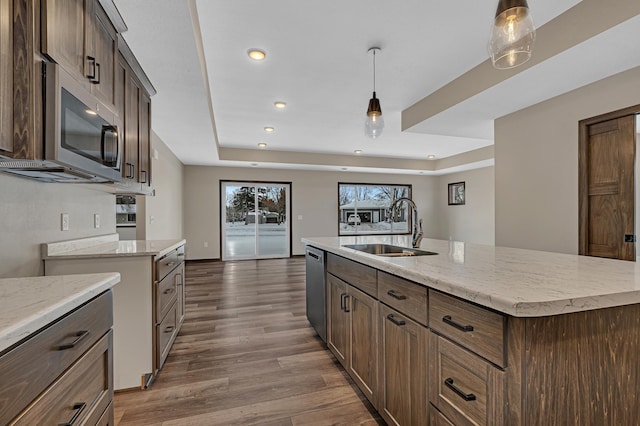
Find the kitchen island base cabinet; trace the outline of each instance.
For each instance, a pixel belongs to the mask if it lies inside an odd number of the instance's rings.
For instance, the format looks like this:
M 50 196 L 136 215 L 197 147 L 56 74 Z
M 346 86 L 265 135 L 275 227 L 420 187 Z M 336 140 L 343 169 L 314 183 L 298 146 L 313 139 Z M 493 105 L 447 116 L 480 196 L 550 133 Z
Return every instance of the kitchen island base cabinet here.
M 327 315 L 327 342 L 328 346 L 367 398 L 376 406 L 377 374 L 377 304 L 376 300 L 336 277 L 327 273 L 327 297 L 329 311 Z
M 380 336 L 380 352 L 379 356 L 380 364 L 380 373 L 379 412 L 389 425 L 424 425 L 427 421 L 427 329 L 413 321 L 406 316 L 380 303 L 380 322 L 379 326 Z

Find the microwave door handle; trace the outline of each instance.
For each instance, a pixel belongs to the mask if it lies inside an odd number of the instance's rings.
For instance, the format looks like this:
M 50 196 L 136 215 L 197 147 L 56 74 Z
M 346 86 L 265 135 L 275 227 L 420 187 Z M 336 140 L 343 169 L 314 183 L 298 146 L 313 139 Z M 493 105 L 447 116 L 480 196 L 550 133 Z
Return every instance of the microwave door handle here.
M 117 142 L 118 137 L 117 130 L 116 126 L 107 125 L 103 125 L 101 132 L 101 154 L 103 162 L 104 163 L 109 166 L 112 167 L 116 165 L 119 152 L 119 145 Z M 115 161 L 111 156 L 108 160 L 106 157 L 106 153 L 105 149 L 106 143 L 106 133 L 112 133 L 116 136 L 115 151 Z

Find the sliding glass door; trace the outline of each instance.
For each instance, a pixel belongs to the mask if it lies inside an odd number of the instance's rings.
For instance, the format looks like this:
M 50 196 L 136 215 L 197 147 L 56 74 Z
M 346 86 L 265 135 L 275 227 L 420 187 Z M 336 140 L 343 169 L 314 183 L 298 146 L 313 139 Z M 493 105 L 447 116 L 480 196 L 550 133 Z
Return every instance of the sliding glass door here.
M 290 252 L 290 183 L 266 183 L 221 181 L 221 207 L 222 260 L 233 260 L 290 257 Z

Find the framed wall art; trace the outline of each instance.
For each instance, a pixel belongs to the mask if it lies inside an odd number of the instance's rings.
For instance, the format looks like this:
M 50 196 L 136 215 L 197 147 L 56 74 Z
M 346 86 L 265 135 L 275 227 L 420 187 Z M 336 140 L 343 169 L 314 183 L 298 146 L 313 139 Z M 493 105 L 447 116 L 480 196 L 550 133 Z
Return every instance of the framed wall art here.
M 457 182 L 448 184 L 448 205 L 464 205 L 466 198 L 465 186 L 465 182 Z

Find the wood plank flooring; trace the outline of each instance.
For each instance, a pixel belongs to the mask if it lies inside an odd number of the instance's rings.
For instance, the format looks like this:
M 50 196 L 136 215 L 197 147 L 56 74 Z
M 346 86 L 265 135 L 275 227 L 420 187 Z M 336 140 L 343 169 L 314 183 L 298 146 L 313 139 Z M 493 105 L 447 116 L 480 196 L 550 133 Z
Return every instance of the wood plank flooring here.
M 225 262 L 188 262 L 186 268 L 186 319 L 163 368 L 156 381 L 149 390 L 117 393 L 114 400 L 116 425 L 376 425 L 384 423 L 310 327 L 305 314 L 305 259 L 299 257 L 289 259 Z

